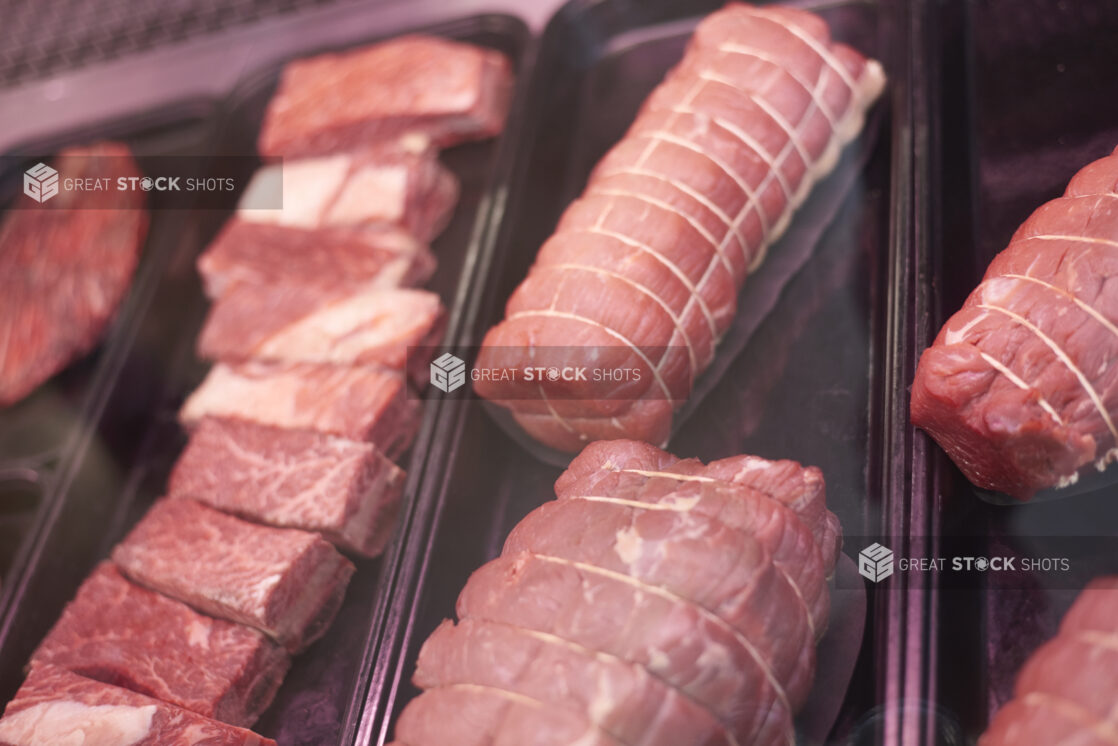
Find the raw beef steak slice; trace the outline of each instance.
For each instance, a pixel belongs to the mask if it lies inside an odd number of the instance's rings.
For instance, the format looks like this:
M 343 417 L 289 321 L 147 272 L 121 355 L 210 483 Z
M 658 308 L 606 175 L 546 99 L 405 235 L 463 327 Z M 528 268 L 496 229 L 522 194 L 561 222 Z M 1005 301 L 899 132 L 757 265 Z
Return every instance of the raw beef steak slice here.
M 96 345 L 126 295 L 149 224 L 142 190 L 109 193 L 62 190 L 39 208 L 10 209 L 0 223 L 0 277 L 4 280 L 0 298 L 0 407 L 14 403 Z M 142 176 L 126 145 L 103 143 L 88 147 L 65 149 L 52 164 L 66 179 L 112 179 Z
M 1071 484 L 1091 465 L 1101 471 L 1118 457 L 1118 365 L 1112 364 L 1118 349 L 1118 150 L 1082 169 L 1070 182 L 1064 195 L 1038 208 L 1016 231 L 1007 247 L 991 262 L 982 281 L 922 355 L 912 388 L 911 415 L 913 423 L 927 431 L 944 449 L 972 484 L 1027 500 L 1040 489 Z
M 681 61 L 645 101 L 628 132 L 595 167 L 581 196 L 567 207 L 553 235 L 542 245 L 532 268 L 506 304 L 505 319 L 487 333 L 477 363 L 480 368 L 524 369 L 550 350 L 562 350 L 562 367 L 636 368 L 641 379 L 589 381 L 576 387 L 564 380 L 488 379 L 475 385 L 479 394 L 507 408 L 530 436 L 553 448 L 575 452 L 591 441 L 630 437 L 662 445 L 670 434 L 673 412 L 685 402 L 736 314 L 738 292 L 816 183 L 833 169 L 840 152 L 861 130 L 865 113 L 884 87 L 882 66 L 832 39 L 820 17 L 798 9 L 730 3 L 700 22 Z
M 314 286 L 291 284 L 266 286 L 247 284 L 231 289 L 212 306 L 198 343 L 200 357 L 231 362 L 250 359 L 341 364 L 378 364 L 392 369 L 409 371 L 413 380 L 420 381 L 426 373 L 430 355 L 414 350 L 409 361 L 409 348 L 435 349 L 444 330 L 444 310 L 438 294 L 418 289 L 340 289 L 333 293 Z
M 510 63 L 504 55 L 492 50 L 428 36 L 408 36 L 341 54 L 328 54 L 289 63 L 284 70 L 280 85 L 267 110 L 258 143 L 261 155 L 291 157 L 337 152 L 410 133 L 424 134 L 442 148 L 464 141 L 492 137 L 502 129 L 510 101 L 513 83 Z
M 132 580 L 188 604 L 205 613 L 260 629 L 294 653 L 308 646 L 326 631 L 342 602 L 354 566 L 317 534 L 298 530 L 260 526 L 223 513 L 190 499 L 160 499 L 112 553 L 113 562 Z
M 32 657 L 32 665 L 53 664 L 92 679 L 136 691 L 233 725 L 250 727 L 270 704 L 291 662 L 286 652 L 256 629 L 201 615 L 189 606 L 127 581 L 111 563 L 105 562 L 92 572 Z
M 208 297 L 218 298 L 232 287 L 242 284 L 269 286 L 287 283 L 313 285 L 330 290 L 364 287 L 408 287 L 421 285 L 429 279 L 435 268 L 435 260 L 428 247 L 403 230 L 387 225 L 370 226 L 359 229 L 298 229 L 242 220 L 233 217 L 197 261 Z
M 404 150 L 374 148 L 316 158 L 289 160 L 262 168 L 256 172 L 239 205 L 237 216 L 240 220 L 308 230 L 386 224 L 403 228 L 422 240 L 429 241 L 440 233 L 449 220 L 458 197 L 459 186 L 456 177 L 439 162 L 436 151 L 420 137 L 415 146 Z
M 353 440 L 372 442 L 391 458 L 401 454 L 410 445 L 418 426 L 419 414 L 418 401 L 408 396 L 406 377 L 400 372 L 376 366 L 342 366 L 306 363 L 274 363 L 254 361 L 236 365 L 218 364 L 184 404 L 179 417 L 189 428 L 205 416 L 237 419 L 285 428 L 309 429 L 341 436 Z
M 0 721 L 0 746 L 55 746 L 63 744 L 78 744 L 86 746 L 276 746 L 274 741 L 241 728 L 210 719 L 190 711 L 129 690 L 88 679 L 51 664 L 34 665 L 15 698 L 8 704 Z
M 234 515 L 274 526 L 320 532 L 336 545 L 370 558 L 382 552 L 395 524 L 405 474 L 372 445 L 306 430 L 292 430 L 206 417 L 197 426 L 171 474 L 168 491 L 170 497 L 188 497 Z

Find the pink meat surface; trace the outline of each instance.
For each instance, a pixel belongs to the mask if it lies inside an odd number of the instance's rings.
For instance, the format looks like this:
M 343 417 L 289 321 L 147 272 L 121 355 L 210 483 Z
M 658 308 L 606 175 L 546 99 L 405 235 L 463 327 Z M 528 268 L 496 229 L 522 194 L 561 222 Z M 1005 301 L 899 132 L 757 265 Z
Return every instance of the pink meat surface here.
M 362 144 L 394 138 L 411 132 L 425 135 L 441 147 L 497 135 L 503 126 L 511 97 L 513 80 L 509 59 L 494 50 L 438 38 L 414 35 L 339 54 L 328 54 L 289 63 L 284 70 L 279 89 L 269 105 L 257 145 L 262 155 L 291 157 L 337 152 Z
M 230 516 L 190 499 L 161 499 L 112 552 L 112 559 L 128 578 L 212 615 L 261 630 L 293 652 L 307 647 L 325 632 L 340 607 L 354 566 L 316 533 L 262 526 Z
M 431 746 L 448 743 L 535 746 L 588 743 L 658 746 L 791 743 L 793 716 L 806 700 L 815 670 L 814 646 L 827 622 L 829 601 L 825 573 L 833 563 L 834 535 L 817 543 L 811 523 L 828 524 L 819 472 L 796 465 L 742 456 L 708 465 L 681 460 L 637 441 L 592 443 L 555 485 L 558 500 L 543 504 L 512 529 L 499 557 L 473 573 L 457 600 L 458 622 L 445 621 L 421 648 L 414 683 L 426 691 L 406 706 L 397 723 L 396 740 L 402 746 Z
M 390 457 L 400 454 L 410 445 L 418 426 L 419 414 L 418 401 L 407 396 L 407 382 L 403 373 L 378 366 L 343 366 L 309 363 L 281 363 L 253 361 L 237 365 L 217 364 L 180 410 L 180 418 L 189 428 L 206 416 L 236 419 L 284 428 L 309 429 L 375 444 Z
M 361 287 L 408 287 L 421 285 L 429 279 L 435 268 L 435 260 L 428 247 L 405 231 L 389 226 L 372 226 L 360 229 L 297 229 L 241 220 L 234 217 L 222 230 L 197 261 L 208 297 L 217 298 L 239 284 L 270 286 L 275 284 L 296 283 L 336 290 Z
M 459 192 L 458 179 L 439 162 L 436 151 L 425 138 L 410 138 L 406 147 L 392 148 L 375 147 L 315 158 L 288 160 L 262 168 L 256 172 L 241 201 L 237 214 L 241 220 L 304 230 L 390 225 L 407 230 L 421 240 L 429 241 L 441 232 L 451 217 Z
M 911 415 L 913 423 L 929 432 L 973 484 L 1027 500 L 1039 489 L 1073 483 L 1091 464 L 1101 470 L 1118 457 L 1118 366 L 1110 364 L 1118 349 L 1118 151 L 1083 168 L 1070 182 L 1064 195 L 1038 208 L 1015 232 L 1008 247 L 991 262 L 983 279 L 921 357 L 912 388 Z
M 54 664 L 83 676 L 136 691 L 233 725 L 250 727 L 270 704 L 291 662 L 286 652 L 255 629 L 198 614 L 189 606 L 127 581 L 111 563 L 105 561 L 87 579 L 33 656 L 31 665 Z
M 224 361 L 263 360 L 344 364 L 377 364 L 397 370 L 409 369 L 415 381 L 425 374 L 430 355 L 415 353 L 409 361 L 409 348 L 435 349 L 444 329 L 444 309 L 437 294 L 419 289 L 377 288 L 326 290 L 315 285 L 289 284 L 266 286 L 246 283 L 230 290 L 212 306 L 197 347 L 202 357 Z
M 1114 705 L 1118 695 L 1118 578 L 1102 578 L 1091 583 L 1069 611 L 1057 636 L 1038 650 L 1022 668 L 1016 684 L 1014 698 L 999 711 L 979 741 L 979 746 L 1050 746 L 1054 744 L 1075 744 L 1079 746 L 1106 746 L 1115 742 Z
M 122 688 L 89 679 L 50 664 L 35 665 L 14 699 L 8 705 L 0 722 L 0 746 L 42 746 L 62 744 L 80 744 L 84 746 L 197 746 L 276 746 L 274 741 L 244 729 L 216 721 L 177 706 Z
M 732 3 L 701 21 L 683 58 L 645 102 L 625 137 L 597 164 L 581 197 L 567 207 L 554 234 L 544 243 L 529 274 L 509 299 L 504 320 L 488 332 L 477 364 L 483 368 L 522 369 L 552 349 L 565 360 L 548 364 L 597 368 L 636 367 L 641 379 L 573 386 L 568 381 L 480 380 L 477 393 L 510 409 L 517 422 L 534 438 L 555 448 L 574 452 L 593 440 L 631 437 L 661 445 L 669 434 L 673 411 L 687 399 L 698 376 L 710 365 L 717 343 L 735 317 L 738 291 L 818 180 L 835 167 L 841 148 L 861 131 L 865 111 L 884 87 L 881 65 L 830 39 L 825 22 L 804 10 Z
M 15 403 L 98 343 L 128 290 L 147 230 L 148 219 L 143 191 L 86 192 L 63 189 L 37 209 L 31 206 L 8 211 L 0 225 L 0 278 L 4 279 L 0 300 L 0 407 Z M 65 149 L 52 164 L 64 179 L 115 179 L 142 175 L 126 146 L 114 143 L 102 143 L 88 147 Z
M 204 418 L 192 432 L 190 441 L 173 469 L 168 488 L 169 497 L 188 497 L 229 513 L 274 526 L 317 531 L 340 547 L 370 558 L 381 553 L 394 528 L 405 474 L 372 445 L 305 430 L 289 430 L 233 420 Z

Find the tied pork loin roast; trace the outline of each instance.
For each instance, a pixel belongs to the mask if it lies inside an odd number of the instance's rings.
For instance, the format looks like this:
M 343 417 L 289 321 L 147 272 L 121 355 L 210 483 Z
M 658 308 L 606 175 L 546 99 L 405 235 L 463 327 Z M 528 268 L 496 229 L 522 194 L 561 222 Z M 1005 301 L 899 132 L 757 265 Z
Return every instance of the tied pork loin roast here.
M 921 357 L 912 389 L 911 414 L 913 423 L 929 432 L 973 484 L 1026 500 L 1041 489 L 1075 482 L 1084 468 L 1093 464 L 1101 471 L 1118 456 L 1118 366 L 1111 364 L 1118 347 L 1118 264 L 1118 151 L 1083 168 L 1070 182 L 1064 195 L 1040 207 L 1019 227 L 1006 249 L 991 262 L 983 279 Z
M 1013 699 L 1000 710 L 979 742 L 979 746 L 1051 746 L 1055 744 L 1082 746 L 1113 746 L 1117 741 L 1114 715 L 1118 692 L 1118 577 L 1097 579 L 1083 592 L 1064 619 L 1058 635 L 1037 651 L 1025 665 L 1018 676 Z
M 636 368 L 641 380 L 581 385 L 562 380 L 538 382 L 504 376 L 477 383 L 477 393 L 510 409 L 516 421 L 536 439 L 560 450 L 575 451 L 591 440 L 625 437 L 663 444 L 669 433 L 673 411 L 687 399 L 697 376 L 707 368 L 736 311 L 738 291 L 810 191 L 836 164 L 841 148 L 860 132 L 866 110 L 885 85 L 880 64 L 831 39 L 826 24 L 814 14 L 795 9 L 731 4 L 700 22 L 683 58 L 645 102 L 629 131 L 595 168 L 581 197 L 566 209 L 555 232 L 543 245 L 529 274 L 507 303 L 505 320 L 487 333 L 477 367 L 514 371 L 537 365 L 553 351 L 557 357 L 544 365 Z
M 100 339 L 126 293 L 135 270 L 148 223 L 144 193 L 140 191 L 60 191 L 40 208 L 12 209 L 0 224 L 0 277 L 5 285 L 0 296 L 0 407 L 17 402 L 50 377 L 92 348 Z M 63 150 L 53 165 L 64 179 L 109 179 L 114 186 L 117 179 L 142 176 L 127 147 L 114 142 Z
M 500 556 L 473 573 L 457 601 L 458 622 L 444 621 L 421 648 L 414 682 L 425 691 L 402 712 L 396 727 L 396 746 L 563 746 L 792 744 L 793 715 L 804 703 L 814 677 L 815 645 L 827 623 L 829 604 L 827 577 L 832 573 L 840 541 L 837 519 L 825 507 L 824 484 L 818 469 L 742 455 L 705 465 L 695 460 L 681 460 L 642 442 L 619 440 L 590 444 L 556 483 L 557 500 L 542 504 L 511 531 Z

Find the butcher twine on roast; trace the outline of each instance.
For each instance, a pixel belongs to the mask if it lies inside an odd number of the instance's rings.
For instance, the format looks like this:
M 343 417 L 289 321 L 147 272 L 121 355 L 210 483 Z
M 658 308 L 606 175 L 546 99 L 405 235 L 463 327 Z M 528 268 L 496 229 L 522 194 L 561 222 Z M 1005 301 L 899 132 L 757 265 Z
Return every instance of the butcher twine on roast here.
M 867 107 L 881 92 L 885 79 L 880 64 L 831 39 L 825 23 L 813 14 L 795 9 L 731 4 L 700 22 L 682 61 L 650 95 L 626 135 L 597 165 L 581 197 L 568 207 L 528 275 L 509 300 L 505 320 L 488 332 L 477 364 L 480 368 L 520 370 L 557 350 L 556 366 L 634 367 L 642 372 L 638 383 L 572 385 L 569 381 L 480 380 L 477 393 L 510 409 L 517 422 L 535 438 L 552 447 L 574 452 L 591 440 L 626 437 L 662 444 L 668 437 L 673 411 L 687 399 L 697 376 L 707 368 L 737 309 L 737 292 L 814 185 L 835 166 L 841 148 L 860 132 Z
M 1118 456 L 1118 367 L 1110 364 L 1118 349 L 1118 151 L 1083 168 L 1070 182 L 1063 196 L 1040 207 L 1017 229 L 1007 248 L 992 261 L 981 283 L 945 325 L 920 360 L 912 390 L 911 413 L 913 423 L 929 432 L 973 484 L 1026 500 L 1039 489 L 1075 483 L 1082 469 L 1093 464 L 1101 471 Z
M 396 727 L 397 746 L 544 746 L 641 744 L 645 746 L 793 744 L 793 715 L 804 704 L 814 676 L 815 646 L 827 623 L 829 598 L 826 577 L 833 569 L 839 543 L 837 522 L 826 508 L 819 470 L 745 455 L 705 465 L 695 460 L 681 460 L 642 442 L 618 440 L 588 445 L 556 483 L 557 500 L 541 505 L 513 529 L 499 557 L 472 574 L 457 602 L 458 622 L 444 621 L 421 648 L 414 682 L 425 691 L 402 712 Z
M 1057 744 L 1084 746 L 1112 746 L 1118 739 L 1114 718 L 1114 705 L 1118 697 L 1118 577 L 1097 579 L 1082 593 L 1064 619 L 1058 635 L 1038 650 L 1027 662 L 1018 676 L 1013 699 L 1000 710 L 979 742 L 979 746 L 1050 746 Z

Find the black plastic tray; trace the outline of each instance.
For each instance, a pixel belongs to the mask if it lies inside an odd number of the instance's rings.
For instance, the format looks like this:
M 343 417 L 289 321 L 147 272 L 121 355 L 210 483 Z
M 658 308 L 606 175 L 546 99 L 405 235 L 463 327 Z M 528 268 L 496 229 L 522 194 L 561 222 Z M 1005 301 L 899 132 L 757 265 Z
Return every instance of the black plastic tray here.
M 183 213 L 158 271 L 144 287 L 147 303 L 122 316 L 133 337 L 101 388 L 102 407 L 87 419 L 83 437 L 67 453 L 57 474 L 52 474 L 39 531 L 25 540 L 26 566 L 6 592 L 12 596 L 8 611 L 0 620 L 0 701 L 8 701 L 20 684 L 29 655 L 92 568 L 162 494 L 169 472 L 186 439 L 175 418 L 183 399 L 203 379 L 208 365 L 195 357 L 194 346 L 208 306 L 193 261 L 229 215 L 228 211 L 205 210 Z M 285 746 L 352 743 L 371 669 L 362 664 L 373 654 L 390 588 L 392 562 L 360 560 L 341 611 L 326 637 L 297 657 L 274 703 L 254 728 Z M 450 309 L 448 340 L 460 329 L 461 297 L 469 280 L 502 170 L 508 168 L 504 138 L 447 150 L 441 158 L 460 180 L 463 192 L 450 225 L 432 246 L 440 265 L 428 286 L 440 294 Z M 252 155 L 263 112 L 287 60 L 341 47 L 314 41 L 322 34 L 308 34 L 307 41 L 295 35 L 279 40 L 284 54 L 269 49 L 270 63 L 248 71 L 209 121 L 215 131 L 195 152 L 201 155 Z M 510 56 L 518 78 L 524 77 L 531 58 L 530 38 L 524 23 L 509 15 L 479 15 L 417 28 L 398 28 L 399 14 L 385 27 L 366 12 L 367 34 L 355 34 L 343 15 L 331 17 L 353 44 L 372 43 L 392 34 L 412 31 L 435 34 L 495 48 Z M 434 432 L 431 421 L 437 407 L 429 407 L 410 460 L 403 464 L 409 472 L 405 503 L 414 489 Z M 8 472 L 0 472 L 0 489 L 4 489 Z
M 1041 204 L 1060 195 L 1071 177 L 1084 165 L 1110 153 L 1118 143 L 1118 97 L 1101 93 L 1113 88 L 1111 72 L 1118 66 L 1118 6 L 1104 0 L 1067 3 L 1056 0 L 953 0 L 936 5 L 927 22 L 929 84 L 925 101 L 928 111 L 928 190 L 920 209 L 930 228 L 919 281 L 924 304 L 915 352 L 922 350 L 980 280 L 990 260 L 1007 245 L 1012 232 Z M 1056 631 L 1057 624 L 1089 575 L 1116 571 L 1118 552 L 1109 549 L 1066 578 L 1019 573 L 1007 576 L 989 573 L 979 587 L 959 587 L 948 578 L 939 578 L 936 646 L 941 652 L 934 675 L 938 703 L 960 739 L 972 741 L 984 730 L 992 713 L 1011 696 L 1015 676 L 1028 656 Z M 971 485 L 928 437 L 916 432 L 913 453 L 927 479 L 918 487 L 933 516 L 930 545 L 963 544 L 989 556 L 1027 552 L 1040 556 L 1078 546 L 1118 547 L 1094 536 L 1118 537 L 1118 505 L 1114 500 L 1115 469 L 1079 489 L 1051 492 L 1028 504 L 998 498 Z
M 877 536 L 890 529 L 893 496 L 883 474 L 888 381 L 880 372 L 893 344 L 888 322 L 902 233 L 890 226 L 891 215 L 908 215 L 910 176 L 907 99 L 907 22 L 892 4 L 865 2 L 794 3 L 822 13 L 838 37 L 883 60 L 895 91 L 884 96 L 882 132 L 865 166 L 815 247 L 815 257 L 789 282 L 733 364 L 672 439 L 669 451 L 706 460 L 747 452 L 819 465 L 827 478 L 828 501 L 850 535 Z M 593 164 L 622 134 L 644 97 L 678 58 L 696 20 L 722 3 L 622 2 L 618 0 L 574 0 L 559 11 L 543 33 L 508 193 L 511 200 L 493 214 L 499 222 L 491 251 L 482 255 L 480 279 L 469 300 L 461 344 L 475 344 L 500 314 L 505 299 L 520 280 L 567 203 L 580 191 Z M 497 555 L 508 532 L 527 512 L 553 497 L 552 485 L 562 468 L 533 457 L 489 416 L 483 402 L 466 397 L 443 400 L 436 427 L 445 437 L 432 447 L 405 542 L 395 545 L 400 569 L 362 725 L 362 743 L 382 744 L 390 739 L 398 712 L 417 692 L 409 682 L 420 644 L 442 619 L 453 615 L 454 600 L 471 571 Z M 844 653 L 859 655 L 849 688 L 843 680 L 815 702 L 800 722 L 804 744 L 850 735 L 870 744 L 864 722 L 885 701 L 889 620 L 897 593 L 871 594 L 865 631 L 844 642 Z M 861 580 L 840 581 L 840 592 L 862 593 Z

